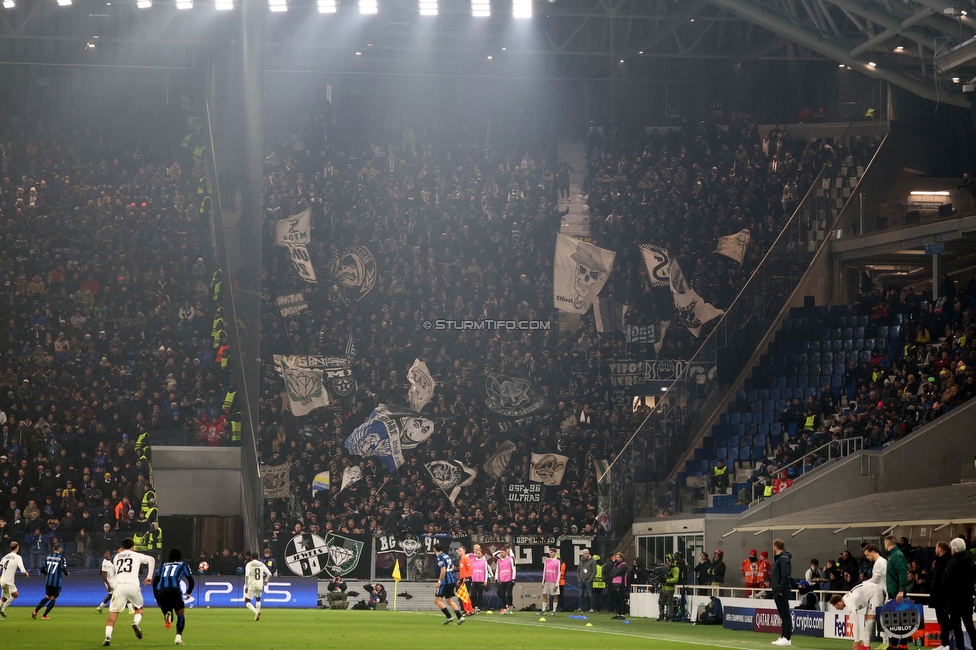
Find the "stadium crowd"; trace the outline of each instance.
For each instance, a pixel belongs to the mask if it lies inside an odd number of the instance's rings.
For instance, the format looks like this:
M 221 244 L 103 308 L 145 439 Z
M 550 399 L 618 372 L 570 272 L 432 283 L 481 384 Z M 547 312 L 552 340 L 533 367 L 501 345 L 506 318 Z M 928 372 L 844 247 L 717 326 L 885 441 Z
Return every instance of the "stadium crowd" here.
M 820 448 L 829 443 L 836 446 L 831 456 L 836 458 L 841 452 L 840 441 L 846 438 L 862 438 L 866 448 L 880 448 L 903 437 L 946 413 L 976 395 L 976 349 L 974 315 L 976 311 L 976 280 L 959 289 L 945 276 L 942 283 L 942 298 L 935 304 L 920 299 L 912 290 L 884 289 L 867 285 L 856 306 L 858 313 L 873 316 L 871 328 L 889 326 L 897 314 L 905 314 L 907 323 L 899 341 L 884 348 L 875 349 L 868 362 L 849 362 L 841 387 L 824 386 L 818 398 L 809 397 L 805 403 L 797 398 L 782 412 L 779 421 L 784 427 L 796 422 L 798 435 L 787 438 L 760 461 L 749 482 L 762 482 L 767 496 L 792 486 L 792 480 L 827 461 L 827 454 Z M 740 503 L 752 500 L 750 488 L 739 496 Z
M 311 208 L 310 257 L 320 279 L 315 285 L 299 280 L 284 250 L 265 259 L 261 455 L 267 465 L 291 464 L 292 498 L 268 501 L 265 511 L 269 544 L 301 525 L 307 530 L 382 533 L 599 533 L 594 459 L 610 459 L 647 413 L 623 414 L 613 410 L 607 363 L 612 357 L 655 358 L 653 345 L 624 347 L 623 337 L 597 333 L 590 316 L 574 332 L 557 332 L 558 313 L 552 306 L 552 247 L 561 214 L 557 197 L 569 195 L 569 164 L 556 156 L 554 138 L 545 128 L 523 118 L 488 146 L 479 143 L 484 132 L 432 120 L 421 132 L 389 121 L 385 130 L 376 129 L 369 144 L 323 142 L 317 123 L 273 145 L 266 162 L 266 251 L 274 248 L 276 221 Z M 673 251 L 694 286 L 709 300 L 723 308 L 755 267 L 821 167 L 848 155 L 817 141 L 798 148 L 787 130 L 777 127 L 765 139 L 751 122 L 737 115 L 727 130 L 712 122 L 611 144 L 592 130 L 588 177 L 584 184 L 595 242 L 617 251 L 615 290 L 647 322 L 673 309 L 669 291 L 651 291 L 636 242 L 652 241 Z M 551 422 L 515 439 L 517 447 L 505 480 L 528 483 L 530 453 L 551 452 L 569 456 L 564 483 L 550 489 L 541 506 L 509 505 L 496 482 L 482 471 L 453 504 L 428 478 L 424 464 L 435 459 L 457 459 L 477 469 L 501 444 L 464 391 L 472 376 L 489 370 L 529 378 L 552 402 Z M 407 370 L 416 358 L 425 361 L 438 385 L 429 412 L 439 420 L 439 431 L 412 453 L 392 477 L 375 459 L 349 456 L 343 442 L 378 403 L 406 404 Z M 355 344 L 357 392 L 297 421 L 281 404 L 282 383 L 271 362 L 271 354 L 344 355 L 350 333 Z M 368 246 L 381 264 L 379 281 L 370 294 L 358 302 L 332 281 L 329 266 L 352 244 Z M 422 328 L 424 319 L 538 318 L 554 324 L 548 332 L 429 331 Z M 754 233 L 743 266 L 714 252 L 717 238 L 747 228 Z M 659 355 L 666 358 L 689 358 L 698 344 L 687 331 L 671 328 Z M 274 299 L 302 290 L 309 310 L 280 317 Z M 666 445 L 651 449 L 632 471 L 650 481 Z M 680 406 L 658 416 L 677 442 L 687 415 Z M 364 480 L 340 492 L 343 471 L 352 464 L 360 466 Z M 331 489 L 313 496 L 310 489 L 314 475 L 329 470 Z
M 28 127 L 11 128 L 0 139 L 0 254 L 5 322 L 0 376 L 0 547 L 19 540 L 30 566 L 36 566 L 59 541 L 73 564 L 92 566 L 105 548 L 117 549 L 120 538 L 135 534 L 146 551 L 161 548 L 152 480 L 151 447 L 156 438 L 175 444 L 197 444 L 201 420 L 220 415 L 231 384 L 227 364 L 217 361 L 224 339 L 215 301 L 221 278 L 211 251 L 205 180 L 189 149 L 182 149 L 176 136 L 170 148 L 147 144 L 116 124 L 100 128 L 76 114 Z M 225 443 L 227 435 L 219 430 L 201 444 Z

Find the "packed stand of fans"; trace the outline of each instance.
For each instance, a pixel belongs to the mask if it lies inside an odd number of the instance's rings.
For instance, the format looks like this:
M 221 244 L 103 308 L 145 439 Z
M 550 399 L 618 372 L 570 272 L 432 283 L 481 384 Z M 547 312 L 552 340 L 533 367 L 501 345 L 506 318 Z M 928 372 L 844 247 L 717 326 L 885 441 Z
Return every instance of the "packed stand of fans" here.
M 215 263 L 209 251 L 209 211 L 199 209 L 206 190 L 204 175 L 175 139 L 175 154 L 166 155 L 129 135 L 85 125 L 80 119 L 45 125 L 45 130 L 4 133 L 0 147 L 0 271 L 3 275 L 6 335 L 3 340 L 0 389 L 0 548 L 13 539 L 21 543 L 28 566 L 36 566 L 59 541 L 73 564 L 92 566 L 105 548 L 116 550 L 122 537 L 135 534 L 142 539 L 142 549 L 156 551 L 160 543 L 151 471 L 151 445 L 157 438 L 180 444 L 197 444 L 200 418 L 219 414 L 230 386 L 227 366 L 215 360 L 224 336 L 215 334 Z
M 309 253 L 320 282 L 304 283 L 296 275 L 283 248 L 265 260 L 261 448 L 263 463 L 292 465 L 293 498 L 269 501 L 265 510 L 269 544 L 299 526 L 320 531 L 565 533 L 596 531 L 597 495 L 592 459 L 609 459 L 647 412 L 623 415 L 612 411 L 607 363 L 614 355 L 614 336 L 596 333 L 589 316 L 577 332 L 557 332 L 558 313 L 552 306 L 552 258 L 559 217 L 557 194 L 569 194 L 569 165 L 556 157 L 554 137 L 524 119 L 488 147 L 477 144 L 484 131 L 432 120 L 422 131 L 388 122 L 367 141 L 381 144 L 339 146 L 323 142 L 316 122 L 271 151 L 265 167 L 266 250 L 273 250 L 275 222 L 311 207 L 312 232 Z M 612 159 L 597 140 L 587 183 L 595 239 L 618 253 L 614 281 L 639 314 L 672 309 L 670 302 L 655 303 L 635 242 L 653 241 L 674 251 L 698 291 L 721 307 L 740 288 L 821 166 L 840 154 L 813 142 L 795 160 L 789 131 L 777 129 L 765 146 L 754 125 L 738 118 L 727 131 L 713 124 L 641 139 Z M 553 404 L 551 424 L 515 439 L 517 446 L 506 480 L 527 483 L 530 453 L 553 452 L 570 456 L 566 476 L 537 509 L 508 505 L 497 484 L 483 472 L 458 498 L 455 509 L 422 467 L 433 459 L 454 458 L 478 468 L 501 444 L 464 393 L 474 376 L 487 370 L 530 378 Z M 342 443 L 378 403 L 406 404 L 406 372 L 416 357 L 426 362 L 438 385 L 430 413 L 441 420 L 439 432 L 407 457 L 407 463 L 391 478 L 373 458 L 349 457 Z M 356 347 L 356 394 L 298 421 L 280 403 L 281 382 L 271 362 L 271 354 L 344 355 L 350 331 Z M 368 246 L 381 265 L 379 283 L 370 295 L 358 303 L 331 281 L 330 265 L 352 244 Z M 423 320 L 501 318 L 550 320 L 551 332 L 429 331 L 422 329 Z M 746 227 L 755 233 L 744 267 L 715 254 L 715 238 Z M 675 327 L 660 355 L 686 359 L 694 352 L 695 338 Z M 280 318 L 274 298 L 302 290 L 310 310 Z M 664 450 L 650 449 L 638 467 L 623 469 L 652 481 Z M 360 464 L 365 480 L 339 494 L 343 469 Z M 312 477 L 327 469 L 333 478 L 329 493 L 310 494 Z M 676 433 L 688 418 L 682 406 L 658 417 Z
M 823 388 L 818 397 L 809 397 L 805 403 L 796 398 L 779 416 L 785 434 L 790 423 L 797 423 L 796 436 L 784 436 L 783 441 L 761 460 L 750 482 L 762 481 L 767 497 L 791 486 L 793 479 L 826 462 L 828 455 L 814 451 L 828 443 L 837 446 L 832 458 L 840 455 L 840 441 L 846 438 L 863 438 L 865 448 L 880 448 L 907 435 L 951 410 L 976 395 L 976 342 L 972 339 L 976 331 L 976 277 L 960 289 L 945 275 L 940 288 L 941 299 L 934 305 L 917 295 L 912 288 L 902 291 L 894 287 L 882 290 L 867 283 L 855 307 L 858 314 L 871 316 L 871 327 L 884 327 L 892 323 L 896 314 L 904 314 L 906 322 L 897 343 L 874 349 L 868 362 L 849 361 L 841 386 Z M 740 494 L 740 501 L 748 503 L 751 498 L 751 494 Z

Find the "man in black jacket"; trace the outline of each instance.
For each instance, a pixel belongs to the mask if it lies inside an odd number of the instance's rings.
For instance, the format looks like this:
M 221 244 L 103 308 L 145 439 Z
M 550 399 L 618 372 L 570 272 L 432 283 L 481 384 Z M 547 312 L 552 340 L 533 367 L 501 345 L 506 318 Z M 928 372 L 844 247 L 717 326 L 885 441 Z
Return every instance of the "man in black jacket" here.
M 976 583 L 976 568 L 974 568 L 972 557 L 967 550 L 965 540 L 955 537 L 949 544 L 952 555 L 947 563 L 940 587 L 943 601 L 946 605 L 946 610 L 957 648 L 961 650 L 963 646 L 963 626 L 972 639 L 976 639 L 976 628 L 973 621 L 974 583 Z
M 936 558 L 934 563 L 932 584 L 930 596 L 930 604 L 934 608 L 941 633 L 941 641 L 940 646 L 948 647 L 950 627 L 949 619 L 946 613 L 946 605 L 943 595 L 942 581 L 950 555 L 950 549 L 948 543 L 940 540 L 936 545 L 935 550 Z
M 789 602 L 792 589 L 791 564 L 791 553 L 785 550 L 785 542 L 781 539 L 775 539 L 773 545 L 775 558 L 772 570 L 770 590 L 782 622 L 782 636 L 771 644 L 777 646 L 791 646 L 792 626 L 792 619 Z

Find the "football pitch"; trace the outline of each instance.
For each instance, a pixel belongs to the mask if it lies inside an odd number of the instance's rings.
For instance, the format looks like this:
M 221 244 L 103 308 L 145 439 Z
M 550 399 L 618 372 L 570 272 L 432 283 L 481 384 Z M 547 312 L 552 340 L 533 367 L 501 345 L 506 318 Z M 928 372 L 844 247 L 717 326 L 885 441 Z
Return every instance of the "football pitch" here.
M 602 650 L 621 648 L 687 649 L 722 648 L 741 650 L 768 648 L 777 635 L 729 631 L 717 626 L 659 623 L 645 619 L 634 619 L 628 625 L 605 614 L 590 614 L 587 620 L 569 619 L 566 613 L 539 622 L 540 614 L 518 613 L 508 616 L 481 613 L 467 619 L 463 625 L 442 626 L 443 616 L 438 612 L 291 610 L 265 609 L 257 623 L 246 609 L 187 609 L 184 642 L 188 647 L 241 649 L 326 647 L 333 648 L 489 648 L 496 650 L 511 648 L 592 648 Z M 30 619 L 32 605 L 18 602 L 8 610 L 6 619 L 0 622 L 0 648 L 53 647 L 63 649 L 101 647 L 107 613 L 97 614 L 90 608 L 54 608 L 50 620 Z M 165 631 L 160 610 L 147 607 L 142 624 L 144 639 L 137 640 L 131 628 L 132 616 L 126 612 L 119 616 L 111 647 L 138 648 L 173 646 L 176 629 Z M 835 649 L 850 648 L 850 641 L 794 636 L 793 647 Z

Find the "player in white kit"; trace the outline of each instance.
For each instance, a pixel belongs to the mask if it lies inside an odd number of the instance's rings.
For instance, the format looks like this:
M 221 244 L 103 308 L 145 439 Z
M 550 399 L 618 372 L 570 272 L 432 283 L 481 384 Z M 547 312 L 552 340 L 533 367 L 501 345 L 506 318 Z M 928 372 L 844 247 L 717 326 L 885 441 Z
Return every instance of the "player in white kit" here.
M 29 573 L 25 568 L 23 561 L 19 553 L 19 544 L 16 542 L 10 542 L 10 552 L 0 560 L 0 589 L 2 589 L 2 598 L 0 598 L 0 618 L 6 618 L 6 610 L 10 603 L 20 595 L 15 584 L 15 577 L 18 570 L 29 578 Z
M 830 604 L 838 609 L 850 609 L 854 611 L 854 639 L 853 650 L 870 650 L 870 644 L 873 636 L 877 609 L 885 605 L 885 590 L 874 583 L 866 581 L 856 586 L 848 593 L 844 595 L 836 594 L 830 600 Z
M 264 589 L 272 576 L 272 573 L 264 563 L 257 559 L 253 559 L 244 566 L 244 574 L 246 583 L 245 588 L 245 606 L 255 614 L 254 621 L 260 620 L 261 603 L 261 599 Z M 255 604 L 250 603 L 253 597 Z
M 152 557 L 133 551 L 134 542 L 130 537 L 122 541 L 122 547 L 115 557 L 113 562 L 115 567 L 115 580 L 114 591 L 109 610 L 109 617 L 106 624 L 104 646 L 110 646 L 115 623 L 119 614 L 130 602 L 135 608 L 135 612 L 132 627 L 137 638 L 142 640 L 143 634 L 139 625 L 142 619 L 143 605 L 143 598 L 139 582 L 150 586 L 155 568 L 155 561 Z M 147 579 L 140 581 L 139 575 L 143 564 L 148 567 Z

